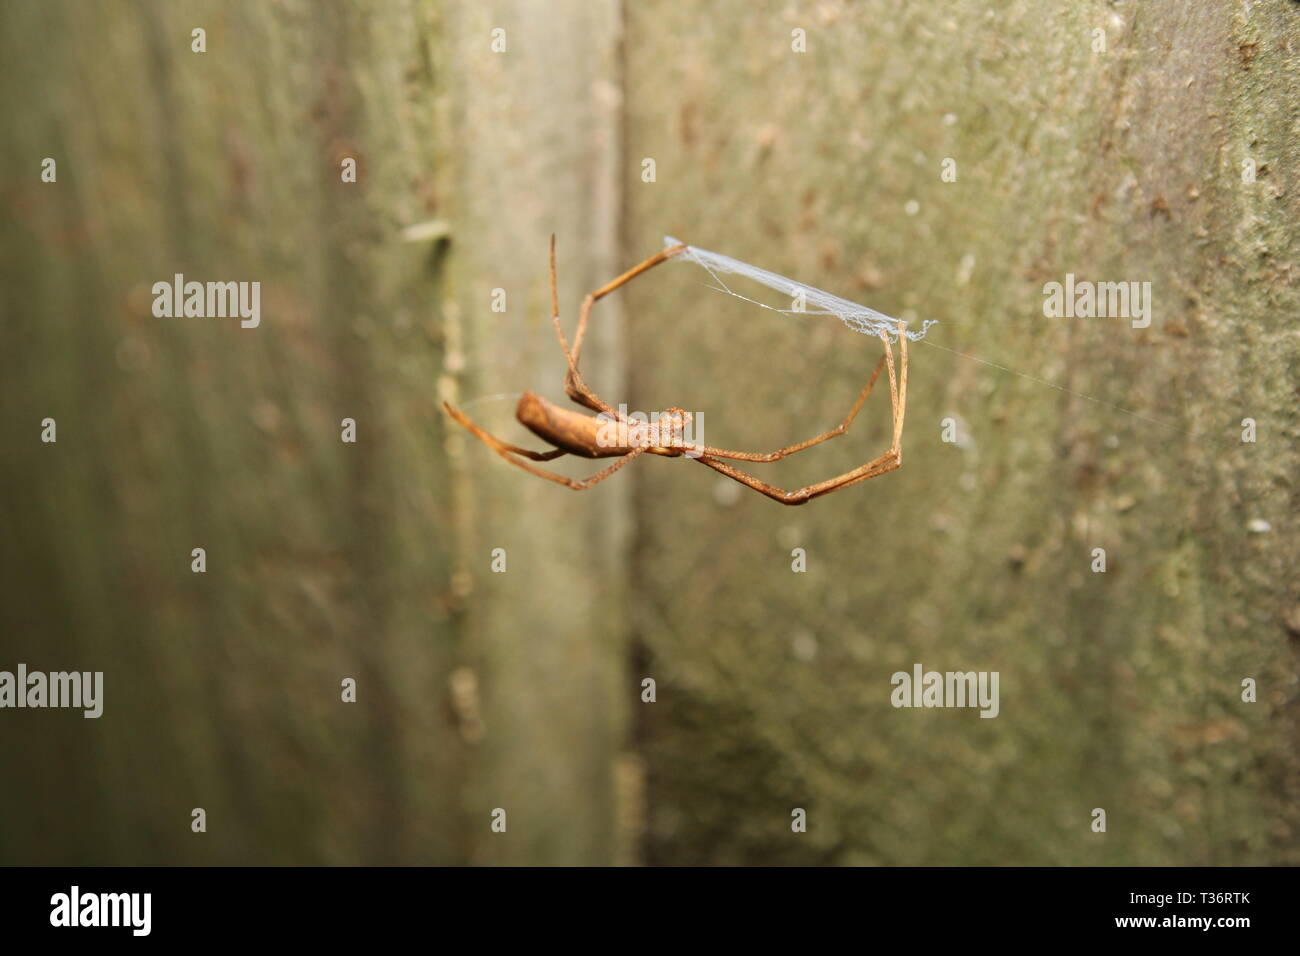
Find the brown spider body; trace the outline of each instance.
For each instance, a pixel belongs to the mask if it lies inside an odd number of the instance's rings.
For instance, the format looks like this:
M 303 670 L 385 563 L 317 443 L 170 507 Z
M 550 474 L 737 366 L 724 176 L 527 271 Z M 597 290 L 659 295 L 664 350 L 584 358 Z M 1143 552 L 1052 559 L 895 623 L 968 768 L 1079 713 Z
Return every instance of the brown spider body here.
M 674 457 L 681 456 L 685 450 L 673 440 L 680 438 L 682 424 L 660 424 L 658 432 L 652 425 L 631 420 L 622 430 L 617 428 L 618 420 L 607 416 L 593 416 L 562 408 L 531 392 L 525 392 L 518 402 L 516 416 L 519 422 L 547 443 L 572 455 L 588 458 L 624 457 L 638 448 L 655 455 Z M 661 423 L 669 422 L 668 412 L 659 419 Z M 622 440 L 611 440 L 612 435 Z
M 523 393 L 515 412 L 520 423 L 554 448 L 542 453 L 508 444 L 483 430 L 457 409 L 444 402 L 448 414 L 507 461 L 535 475 L 576 490 L 586 490 L 645 453 L 669 457 L 686 456 L 783 504 L 796 505 L 899 468 L 902 460 L 901 438 L 906 404 L 908 353 L 904 322 L 899 322 L 897 330 L 900 358 L 897 374 L 890 337 L 884 332 L 879 333 L 886 350 L 851 410 L 839 425 L 818 436 L 768 453 L 737 451 L 686 442 L 683 434 L 693 418 L 680 408 L 670 408 L 648 423 L 628 416 L 610 406 L 583 382 L 578 366 L 588 318 L 595 302 L 645 271 L 684 251 L 687 246 L 677 246 L 661 251 L 589 295 L 584 300 L 571 350 L 559 322 L 554 241 L 551 237 L 550 262 L 553 324 L 568 365 L 564 391 L 576 403 L 598 414 L 594 416 L 562 408 L 530 392 Z M 883 455 L 840 475 L 789 492 L 749 475 L 723 459 L 752 462 L 775 462 L 846 432 L 885 367 L 888 371 L 893 427 L 891 446 Z M 614 462 L 585 480 L 573 479 L 528 463 L 552 460 L 566 454 L 587 458 L 615 458 Z

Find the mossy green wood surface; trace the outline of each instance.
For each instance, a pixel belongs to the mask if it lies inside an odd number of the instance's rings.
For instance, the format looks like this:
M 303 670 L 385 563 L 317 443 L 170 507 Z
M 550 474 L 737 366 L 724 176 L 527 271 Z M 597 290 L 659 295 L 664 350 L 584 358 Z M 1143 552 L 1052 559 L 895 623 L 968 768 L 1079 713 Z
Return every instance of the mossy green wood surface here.
M 668 1 L 628 5 L 628 259 L 646 254 L 666 232 L 901 316 L 942 320 L 913 354 L 902 470 L 790 510 L 691 463 L 653 461 L 637 471 L 634 621 L 660 700 L 640 710 L 650 777 L 648 858 L 653 862 L 1207 864 L 1296 862 L 1295 611 L 1296 346 L 1300 13 L 1292 3 L 882 3 L 712 3 L 707 13 Z M 701 270 L 680 264 L 627 290 L 635 406 L 706 411 L 708 443 L 767 451 L 828 429 L 847 411 L 881 349 L 831 318 L 776 316 L 707 290 Z M 1001 671 L 1001 716 L 890 707 L 891 674 L 920 662 L 928 669 Z M 1152 282 L 1155 320 L 1143 331 L 1117 319 L 1045 319 L 1042 286 L 1066 277 Z M 887 448 L 888 396 L 876 393 L 845 438 L 753 471 L 785 488 L 829 477 Z M 954 354 L 963 352 L 1061 386 L 1060 390 Z M 1258 680 L 1259 703 L 1242 704 L 1240 681 Z M 808 810 L 808 833 L 790 832 L 794 807 Z M 643 157 L 656 159 L 657 182 L 638 179 Z M 1239 440 L 1246 417 L 1259 423 L 1256 445 Z M 792 573 L 792 549 L 807 549 L 807 573 Z M 940 441 L 944 418 L 956 420 L 958 443 Z M 1097 547 L 1107 550 L 1106 574 L 1089 570 Z M 1089 828 L 1097 807 L 1107 810 L 1107 833 Z M 943 159 L 956 159 L 957 181 L 941 181 Z M 1243 184 L 1242 161 L 1255 159 L 1258 180 Z M 806 30 L 806 53 L 792 52 L 793 29 Z M 1106 52 L 1093 52 L 1094 28 L 1105 30 Z
M 5 712 L 0 858 L 26 863 L 329 862 L 461 859 L 455 795 L 439 784 L 457 769 L 442 680 L 455 648 L 445 594 L 454 531 L 442 496 L 447 463 L 428 449 L 440 430 L 429 385 L 439 373 L 441 338 L 428 248 L 400 244 L 399 227 L 429 216 L 437 195 L 429 97 L 435 75 L 426 40 L 436 25 L 411 3 L 366 10 L 311 4 L 14 4 L 1 11 L 6 113 L 4 159 L 5 412 L 3 666 L 105 671 L 105 716 L 94 722 L 69 712 Z M 245 331 L 232 319 L 154 319 L 150 285 L 177 272 L 198 280 L 260 280 L 262 326 Z M 58 183 L 43 185 L 33 173 L 45 155 L 57 159 Z M 57 445 L 32 440 L 45 416 L 57 419 Z M 356 186 L 339 182 L 344 156 L 361 164 Z M 358 704 L 340 702 L 342 678 L 358 680 Z M 190 31 L 205 27 L 208 53 L 191 53 Z M 191 809 L 206 810 L 208 833 L 190 833 Z M 357 420 L 357 444 L 340 443 L 343 418 Z M 194 547 L 207 549 L 207 573 L 190 572 Z

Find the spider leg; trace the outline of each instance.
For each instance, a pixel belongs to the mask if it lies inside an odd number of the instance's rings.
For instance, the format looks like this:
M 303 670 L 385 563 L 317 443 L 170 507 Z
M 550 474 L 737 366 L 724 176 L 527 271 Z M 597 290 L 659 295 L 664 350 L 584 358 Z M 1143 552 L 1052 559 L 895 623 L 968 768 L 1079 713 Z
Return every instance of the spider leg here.
M 899 376 L 898 399 L 895 410 L 893 449 L 901 461 L 901 444 L 903 425 L 906 408 L 907 374 L 908 364 L 908 341 L 905 324 L 900 321 L 898 328 L 898 335 L 900 351 L 900 371 Z M 893 359 L 891 350 L 889 358 Z
M 572 349 L 570 349 L 559 322 L 554 235 L 550 245 L 550 268 L 552 299 L 552 317 L 555 330 L 568 364 L 565 380 L 565 392 L 574 402 L 597 412 L 603 412 L 626 424 L 627 419 L 593 391 L 582 378 L 578 368 L 586 328 L 590 313 L 595 302 L 614 291 L 632 279 L 682 251 L 686 246 L 681 245 L 662 250 L 603 286 L 587 295 L 583 303 Z
M 787 456 L 814 446 L 831 438 L 845 433 L 864 404 L 886 362 L 886 356 L 882 355 L 872 375 L 849 412 L 839 425 L 816 437 L 767 453 L 759 453 L 728 450 L 705 445 L 700 449 L 702 453 L 713 457 L 756 462 L 771 462 L 780 460 Z
M 900 466 L 900 459 L 891 451 L 866 464 L 836 477 L 792 491 L 787 491 L 756 478 L 723 461 L 704 455 L 695 460 L 783 504 L 790 505 L 799 505 L 819 496 L 894 470 Z
M 444 402 L 443 407 L 453 419 L 495 449 L 507 451 L 514 454 L 522 456 L 534 461 L 549 461 L 567 454 L 565 450 L 559 448 L 546 452 L 536 452 L 503 442 L 486 432 L 470 420 L 463 412 Z
M 904 323 L 899 322 L 900 362 L 897 377 L 891 347 L 887 334 L 881 332 L 886 348 L 885 360 L 889 375 L 894 430 L 892 443 L 889 451 L 867 463 L 838 476 L 792 491 L 786 491 L 754 477 L 723 461 L 705 454 L 695 459 L 711 468 L 783 504 L 798 505 L 819 496 L 879 476 L 901 466 L 901 439 L 906 397 L 907 369 L 907 340 Z
M 565 381 L 566 392 L 572 400 L 595 412 L 608 414 L 625 423 L 626 419 L 585 385 L 577 374 L 575 354 L 570 348 L 560 323 L 558 303 L 555 240 L 553 233 L 550 240 L 549 264 L 552 306 L 552 320 L 557 338 L 565 355 L 567 366 Z M 571 384 L 577 376 L 577 385 Z
M 611 293 L 638 276 L 678 254 L 686 248 L 685 243 L 661 250 L 598 289 L 587 295 L 581 308 L 579 322 L 575 336 L 573 351 L 573 363 L 575 370 L 580 358 L 585 331 L 591 310 L 596 301 Z
M 503 442 L 481 428 L 461 412 L 444 402 L 444 408 L 453 418 L 507 461 L 534 475 L 576 490 L 585 490 L 613 474 L 647 450 L 644 446 L 636 448 L 607 467 L 585 479 L 577 480 L 534 466 L 518 457 L 525 456 L 535 461 L 547 461 L 565 454 L 562 449 L 544 453 L 532 452 Z

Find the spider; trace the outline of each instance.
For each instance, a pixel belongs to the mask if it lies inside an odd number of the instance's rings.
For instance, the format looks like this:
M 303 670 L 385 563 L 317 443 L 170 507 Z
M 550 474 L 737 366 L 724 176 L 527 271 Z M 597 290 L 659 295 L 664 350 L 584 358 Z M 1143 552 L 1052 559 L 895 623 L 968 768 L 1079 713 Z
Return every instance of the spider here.
M 444 401 L 443 408 L 455 420 L 509 462 L 537 476 L 576 490 L 585 490 L 604 480 L 644 453 L 670 457 L 688 456 L 784 505 L 796 505 L 891 471 L 901 466 L 901 439 L 906 405 L 908 342 L 903 321 L 898 324 L 900 355 L 898 374 L 888 333 L 879 332 L 886 350 L 848 414 L 839 425 L 813 438 L 767 453 L 737 451 L 683 442 L 682 433 L 693 418 L 676 406 L 660 414 L 658 426 L 632 420 L 610 406 L 587 386 L 578 369 L 586 326 L 594 304 L 626 283 L 687 249 L 684 244 L 664 249 L 588 295 L 582 305 L 572 348 L 567 342 L 559 321 L 554 235 L 550 241 L 550 278 L 553 324 L 568 365 L 563 387 L 570 400 L 598 414 L 593 416 L 560 407 L 528 391 L 518 401 L 516 419 L 554 448 L 541 453 L 503 442 L 474 423 L 464 413 Z M 723 459 L 753 463 L 778 461 L 846 432 L 870 393 L 883 367 L 888 369 L 893 425 L 892 444 L 884 454 L 848 472 L 788 492 L 744 472 Z M 549 461 L 568 454 L 586 458 L 617 458 L 613 463 L 584 480 L 576 480 L 528 463 Z M 611 422 L 620 423 L 619 441 L 611 443 L 606 430 Z

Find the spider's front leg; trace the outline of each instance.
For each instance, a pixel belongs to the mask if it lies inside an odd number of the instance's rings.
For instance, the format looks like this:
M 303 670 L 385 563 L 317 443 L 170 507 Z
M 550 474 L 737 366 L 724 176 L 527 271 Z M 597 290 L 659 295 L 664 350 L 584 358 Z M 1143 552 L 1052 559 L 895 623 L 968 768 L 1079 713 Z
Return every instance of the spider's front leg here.
M 837 477 L 792 491 L 785 490 L 756 478 L 723 461 L 704 455 L 696 459 L 711 468 L 785 505 L 801 505 L 819 496 L 881 475 L 900 467 L 901 462 L 897 454 L 891 451 L 864 465 Z
M 835 477 L 791 491 L 787 491 L 756 478 L 708 453 L 720 451 L 709 447 L 697 460 L 711 468 L 783 504 L 798 505 L 824 494 L 882 475 L 901 466 L 901 441 L 906 399 L 908 356 L 905 323 L 899 321 L 900 367 L 896 376 L 893 352 L 887 333 L 880 333 L 886 350 L 884 359 L 888 370 L 891 399 L 893 436 L 890 449 L 884 454 L 863 465 Z M 723 453 L 741 460 L 768 461 L 777 459 L 744 453 Z M 856 413 L 875 379 L 873 375 L 848 420 Z M 838 432 L 833 431 L 812 440 L 814 444 Z M 809 444 L 802 443 L 790 449 L 801 450 Z
M 662 250 L 585 297 L 571 350 L 560 325 L 558 303 L 555 239 L 552 235 L 550 243 L 550 271 L 553 324 L 568 365 L 564 381 L 565 392 L 571 400 L 595 412 L 604 413 L 625 424 L 630 424 L 627 418 L 596 394 L 583 380 L 578 367 L 590 312 L 597 301 L 648 270 L 678 254 L 687 247 L 683 244 Z

